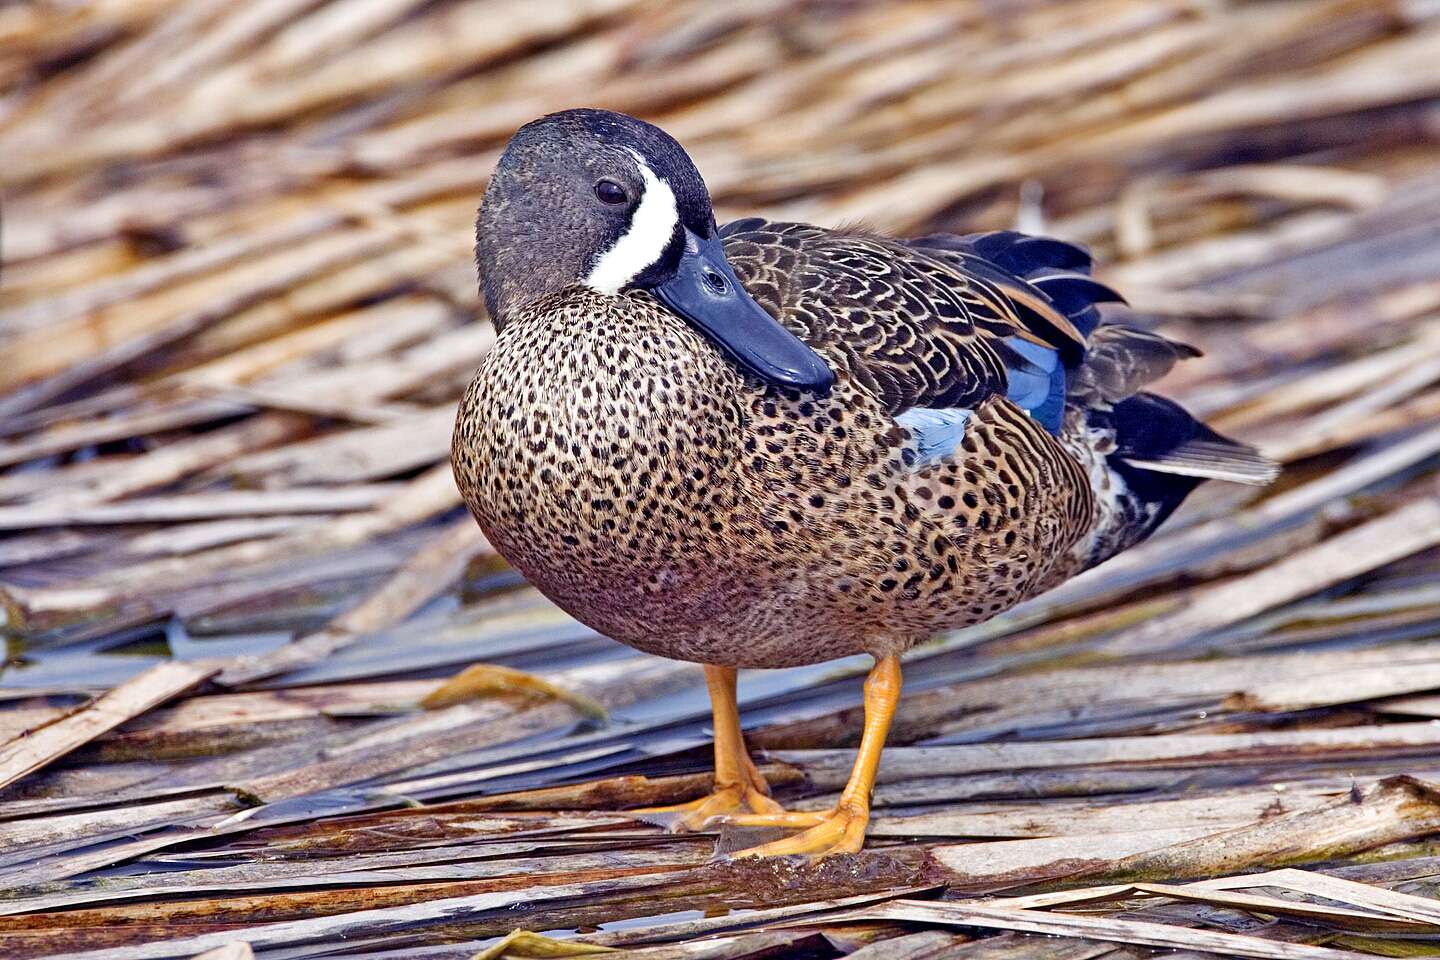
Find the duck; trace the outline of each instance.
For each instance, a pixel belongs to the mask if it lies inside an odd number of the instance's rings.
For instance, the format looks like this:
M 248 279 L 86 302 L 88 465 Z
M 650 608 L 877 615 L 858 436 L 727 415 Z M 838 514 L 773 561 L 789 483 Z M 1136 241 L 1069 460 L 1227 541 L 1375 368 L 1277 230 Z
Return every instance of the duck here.
M 1113 315 L 1121 295 L 1093 277 L 1090 254 L 1069 242 L 1011 231 L 898 238 L 855 226 L 833 228 L 750 217 L 718 225 L 707 186 L 685 148 L 656 125 L 600 109 L 567 109 L 521 126 L 504 149 L 478 209 L 475 251 L 482 296 L 498 336 L 460 402 L 451 457 L 462 498 L 494 548 L 550 600 L 598 632 L 646 653 L 702 664 L 712 708 L 715 777 L 709 794 L 668 808 L 679 831 L 723 824 L 782 828 L 787 834 L 741 855 L 819 857 L 862 849 L 879 762 L 902 688 L 901 654 L 938 633 L 981 623 L 1146 539 L 1205 479 L 1263 486 L 1277 467 L 1253 448 L 1224 437 L 1146 386 L 1198 351 Z M 736 697 L 737 670 L 811 664 L 864 653 L 875 660 L 863 685 L 864 724 L 853 771 L 833 808 L 788 812 L 777 802 L 746 748 Z

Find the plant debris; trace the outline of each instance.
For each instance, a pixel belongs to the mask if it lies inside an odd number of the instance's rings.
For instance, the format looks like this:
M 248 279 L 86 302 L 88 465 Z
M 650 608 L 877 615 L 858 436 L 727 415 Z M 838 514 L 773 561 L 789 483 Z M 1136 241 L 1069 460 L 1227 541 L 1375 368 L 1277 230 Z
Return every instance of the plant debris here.
M 9 655 L 0 678 L 0 958 L 442 958 L 587 946 L 621 958 L 1107 958 L 1210 955 L 1327 960 L 1440 952 L 1440 175 L 1440 6 L 1323 0 L 1236 4 L 1102 0 L 665 3 L 654 0 L 136 1 L 0 6 L 0 344 L 0 595 Z M 633 112 L 663 125 L 691 150 L 725 219 L 752 213 L 906 233 L 1024 228 L 1088 245 L 1131 317 L 1205 350 L 1166 379 L 1164 392 L 1287 465 L 1271 491 L 1204 486 L 1151 541 L 1003 616 L 913 649 L 864 852 L 817 862 L 712 859 L 756 839 L 743 831 L 677 836 L 634 809 L 691 799 L 710 786 L 709 709 L 699 668 L 629 651 L 573 621 L 510 572 L 463 511 L 447 462 L 455 403 L 495 336 L 477 296 L 470 249 L 474 211 L 500 148 L 515 127 L 543 113 L 583 104 Z M 787 807 L 823 809 L 842 787 L 860 727 L 864 658 L 741 676 L 743 718 L 763 771 Z M 512 696 L 515 676 L 542 675 L 551 696 Z

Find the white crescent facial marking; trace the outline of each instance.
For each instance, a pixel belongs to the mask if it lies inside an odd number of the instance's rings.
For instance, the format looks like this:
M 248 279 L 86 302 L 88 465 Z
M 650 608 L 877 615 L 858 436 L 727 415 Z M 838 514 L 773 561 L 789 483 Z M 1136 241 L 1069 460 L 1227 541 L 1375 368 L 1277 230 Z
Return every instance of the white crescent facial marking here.
M 667 183 L 655 175 L 637 151 L 628 150 L 634 156 L 645 187 L 639 203 L 633 213 L 628 229 L 612 246 L 598 257 L 585 281 L 587 286 L 602 294 L 613 295 L 659 259 L 671 241 L 678 222 L 678 212 L 675 196 Z

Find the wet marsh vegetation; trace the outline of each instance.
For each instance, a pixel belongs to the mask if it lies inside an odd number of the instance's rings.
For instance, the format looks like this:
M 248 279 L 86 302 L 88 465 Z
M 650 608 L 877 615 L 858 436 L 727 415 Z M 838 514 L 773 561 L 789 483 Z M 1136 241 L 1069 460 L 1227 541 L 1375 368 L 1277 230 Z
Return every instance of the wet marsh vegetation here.
M 521 927 L 649 958 L 1044 958 L 1421 956 L 1440 952 L 1440 151 L 1440 8 L 1427 2 L 840 2 L 761 0 L 712 5 L 621 0 L 138 1 L 0 6 L 0 342 L 0 589 L 9 657 L 0 679 L 0 958 L 465 958 Z M 633 653 L 572 621 L 506 570 L 461 508 L 446 459 L 457 396 L 494 337 L 477 298 L 470 251 L 473 211 L 504 137 L 537 114 L 586 103 L 658 120 L 690 148 L 727 218 L 750 212 L 909 233 L 1022 227 L 1086 244 L 1138 316 L 1206 350 L 1166 380 L 1166 393 L 1287 464 L 1269 492 L 1207 486 L 1153 540 L 1020 609 L 914 650 L 865 852 L 816 864 L 713 859 L 754 836 L 675 836 L 631 808 L 687 800 L 709 787 L 708 705 L 699 668 Z M 842 788 L 861 723 L 859 660 L 741 676 L 743 718 L 763 771 L 787 806 L 820 809 Z M 583 700 L 493 697 L 424 705 L 443 679 L 478 659 L 538 673 Z

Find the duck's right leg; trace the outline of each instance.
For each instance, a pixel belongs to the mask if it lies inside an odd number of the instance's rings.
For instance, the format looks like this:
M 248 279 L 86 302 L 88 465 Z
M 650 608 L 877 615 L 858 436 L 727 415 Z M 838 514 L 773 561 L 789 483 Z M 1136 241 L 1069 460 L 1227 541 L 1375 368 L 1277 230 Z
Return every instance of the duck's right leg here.
M 656 813 L 673 812 L 683 814 L 671 829 L 679 831 L 699 831 L 712 818 L 742 812 L 776 814 L 784 812 L 782 807 L 769 797 L 769 787 L 749 756 L 742 734 L 736 696 L 736 669 L 705 664 L 704 670 L 712 705 L 715 757 L 715 775 L 713 789 L 709 795 L 687 803 L 663 807 L 648 808 L 637 812 Z

